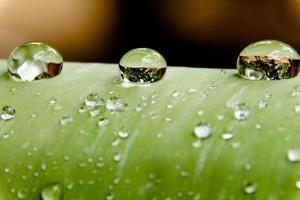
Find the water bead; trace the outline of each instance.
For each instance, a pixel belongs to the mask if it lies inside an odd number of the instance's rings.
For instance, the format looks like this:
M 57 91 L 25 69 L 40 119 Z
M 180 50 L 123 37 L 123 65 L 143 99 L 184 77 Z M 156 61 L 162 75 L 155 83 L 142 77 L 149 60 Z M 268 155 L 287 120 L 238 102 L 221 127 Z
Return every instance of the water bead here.
M 119 65 L 121 76 L 124 80 L 128 82 L 143 83 L 149 83 L 154 82 L 159 80 L 163 77 L 165 73 L 167 68 L 167 64 L 163 56 L 155 50 L 147 48 L 138 48 L 128 51 L 121 59 Z
M 12 51 L 7 61 L 8 65 L 8 72 L 15 80 L 28 81 L 50 78 L 57 76 L 61 72 L 63 64 L 63 58 L 59 52 L 54 48 L 44 43 L 40 42 L 29 42 L 19 46 Z
M 296 50 L 288 44 L 275 40 L 261 40 L 253 43 L 244 48 L 240 54 L 237 60 L 237 68 L 240 76 L 246 79 L 253 80 L 273 80 L 288 79 L 294 77 L 298 74 L 298 69 L 300 57 Z

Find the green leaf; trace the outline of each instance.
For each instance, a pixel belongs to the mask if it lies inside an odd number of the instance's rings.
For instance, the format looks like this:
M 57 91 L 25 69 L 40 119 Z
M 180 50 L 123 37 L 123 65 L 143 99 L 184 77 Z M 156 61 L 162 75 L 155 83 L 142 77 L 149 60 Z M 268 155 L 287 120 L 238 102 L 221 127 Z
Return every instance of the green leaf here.
M 295 111 L 300 103 L 300 92 L 299 77 L 287 80 L 275 81 L 251 81 L 238 78 L 235 70 L 201 69 L 178 67 L 169 67 L 165 76 L 161 81 L 142 86 L 120 84 L 117 65 L 107 64 L 66 63 L 61 75 L 52 79 L 30 82 L 14 82 L 7 77 L 5 61 L 0 62 L 0 108 L 9 105 L 16 109 L 16 118 L 9 120 L 0 120 L 0 199 L 71 199 L 75 200 L 112 199 L 201 199 L 210 200 L 233 199 L 237 200 L 246 199 L 270 200 L 274 199 L 295 200 L 300 198 L 300 191 L 296 186 L 296 182 L 300 177 L 300 163 L 288 161 L 287 154 L 290 149 L 300 148 L 299 125 L 298 120 L 300 113 Z M 89 112 L 80 113 L 79 110 L 90 93 L 98 94 L 106 101 L 119 97 L 129 106 L 124 110 L 110 112 L 103 106 L 99 105 L 100 114 L 93 117 Z M 194 128 L 200 124 L 209 124 L 212 129 L 212 136 L 199 140 L 194 133 Z M 234 114 L 238 109 L 249 112 L 249 116 L 242 120 L 237 120 Z M 110 122 L 105 126 L 98 126 L 99 118 L 107 118 Z M 223 133 L 231 133 L 233 138 L 222 139 Z M 61 123 L 62 118 L 67 119 L 67 123 Z M 120 136 L 117 131 L 123 131 Z

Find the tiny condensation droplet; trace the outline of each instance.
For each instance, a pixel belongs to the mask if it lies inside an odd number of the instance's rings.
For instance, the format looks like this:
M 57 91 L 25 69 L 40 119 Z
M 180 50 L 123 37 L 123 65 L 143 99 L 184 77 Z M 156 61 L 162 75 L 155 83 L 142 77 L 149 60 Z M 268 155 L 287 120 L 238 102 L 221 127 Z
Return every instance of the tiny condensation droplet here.
M 212 134 L 212 128 L 210 124 L 206 123 L 199 123 L 194 129 L 194 133 L 196 137 L 201 139 L 205 139 L 211 136 Z
M 294 48 L 287 44 L 279 41 L 273 40 L 261 40 L 253 43 L 244 48 L 240 54 L 237 60 L 237 68 L 240 76 L 246 79 L 253 80 L 273 80 L 288 79 L 294 77 L 298 74 L 298 69 L 300 58 L 297 52 Z
M 149 83 L 161 80 L 165 73 L 167 68 L 167 64 L 165 60 L 161 54 L 156 51 L 152 49 L 146 48 L 139 48 L 128 51 L 122 58 L 119 63 L 119 67 L 121 75 L 124 81 L 128 82 L 141 83 Z
M 288 150 L 287 155 L 288 161 L 293 162 L 299 162 L 300 160 L 300 149 L 298 148 L 292 148 Z
M 70 116 L 66 116 L 62 117 L 62 119 L 60 121 L 61 126 L 62 125 L 66 125 L 71 123 L 73 120 L 74 119 Z
M 13 50 L 7 60 L 8 66 L 8 71 L 11 76 L 16 80 L 26 81 L 30 81 L 43 79 L 50 78 L 54 77 L 60 74 L 63 64 L 63 58 L 59 52 L 54 48 L 44 43 L 40 42 L 29 42 L 19 46 Z
M 2 109 L 0 116 L 1 119 L 7 121 L 7 120 L 11 120 L 11 119 L 15 118 L 16 110 L 11 106 L 4 106 Z
M 202 146 L 202 142 L 199 140 L 197 140 L 193 142 L 192 145 L 195 149 L 197 149 L 201 147 Z
M 189 88 L 187 92 L 190 93 L 196 93 L 197 91 L 197 89 L 193 88 Z
M 248 194 L 252 194 L 256 193 L 257 189 L 257 185 L 251 182 L 248 182 L 245 187 L 244 190 L 245 193 Z
M 62 199 L 63 195 L 63 190 L 61 185 L 57 183 L 52 183 L 47 185 L 46 185 L 41 189 L 40 196 L 42 200 L 58 200 Z

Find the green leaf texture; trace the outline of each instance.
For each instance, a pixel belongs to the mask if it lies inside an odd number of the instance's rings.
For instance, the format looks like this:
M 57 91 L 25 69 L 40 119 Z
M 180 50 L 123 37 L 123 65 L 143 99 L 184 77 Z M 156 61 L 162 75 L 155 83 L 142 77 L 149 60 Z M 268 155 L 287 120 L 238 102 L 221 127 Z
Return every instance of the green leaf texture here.
M 174 200 L 178 199 L 205 200 L 293 200 L 300 199 L 300 191 L 296 184 L 300 177 L 300 162 L 290 162 L 287 156 L 288 150 L 300 148 L 300 112 L 296 112 L 300 99 L 300 77 L 278 81 L 252 81 L 241 79 L 236 74 L 236 70 L 202 69 L 179 67 L 169 67 L 165 76 L 161 81 L 144 85 L 127 85 L 120 82 L 118 66 L 113 64 L 65 63 L 61 76 L 51 79 L 29 82 L 17 82 L 8 78 L 5 61 L 0 61 L 0 109 L 8 104 L 16 109 L 16 118 L 6 121 L 0 119 L 0 199 L 33 199 L 56 200 L 60 199 L 83 200 L 115 199 L 120 200 Z M 79 108 L 85 102 L 85 98 L 92 93 L 97 93 L 106 101 L 113 97 L 119 97 L 128 104 L 127 110 L 111 112 L 104 107 L 100 107 L 100 114 L 92 117 L 89 112 L 80 113 Z M 205 139 L 200 139 L 195 136 L 194 129 L 199 123 L 209 123 L 212 128 L 212 135 Z M 240 104 L 246 107 L 250 114 L 245 120 L 237 120 L 234 114 Z M 65 116 L 71 116 L 73 121 L 62 126 L 59 121 Z M 106 126 L 99 126 L 98 121 L 103 116 L 110 121 Z M 120 137 L 117 132 L 126 129 L 129 137 Z M 226 140 L 221 137 L 225 133 L 232 133 L 234 138 Z M 54 97 L 57 101 L 53 105 L 49 103 Z

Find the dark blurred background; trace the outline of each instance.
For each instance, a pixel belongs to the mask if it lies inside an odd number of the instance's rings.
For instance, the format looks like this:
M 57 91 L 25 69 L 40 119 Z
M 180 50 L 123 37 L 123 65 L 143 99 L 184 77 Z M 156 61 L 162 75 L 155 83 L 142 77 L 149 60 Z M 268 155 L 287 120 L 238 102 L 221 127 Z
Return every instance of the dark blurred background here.
M 43 0 L 0 0 L 0 57 L 5 59 L 13 48 L 26 41 L 43 41 L 57 47 L 68 61 L 95 62 L 102 62 L 117 63 L 122 55 L 130 49 L 140 47 L 148 47 L 156 49 L 163 54 L 169 65 L 199 67 L 234 68 L 236 59 L 240 51 L 248 44 L 254 41 L 264 39 L 274 39 L 281 40 L 292 45 L 296 49 L 300 50 L 300 0 L 157 0 Z

